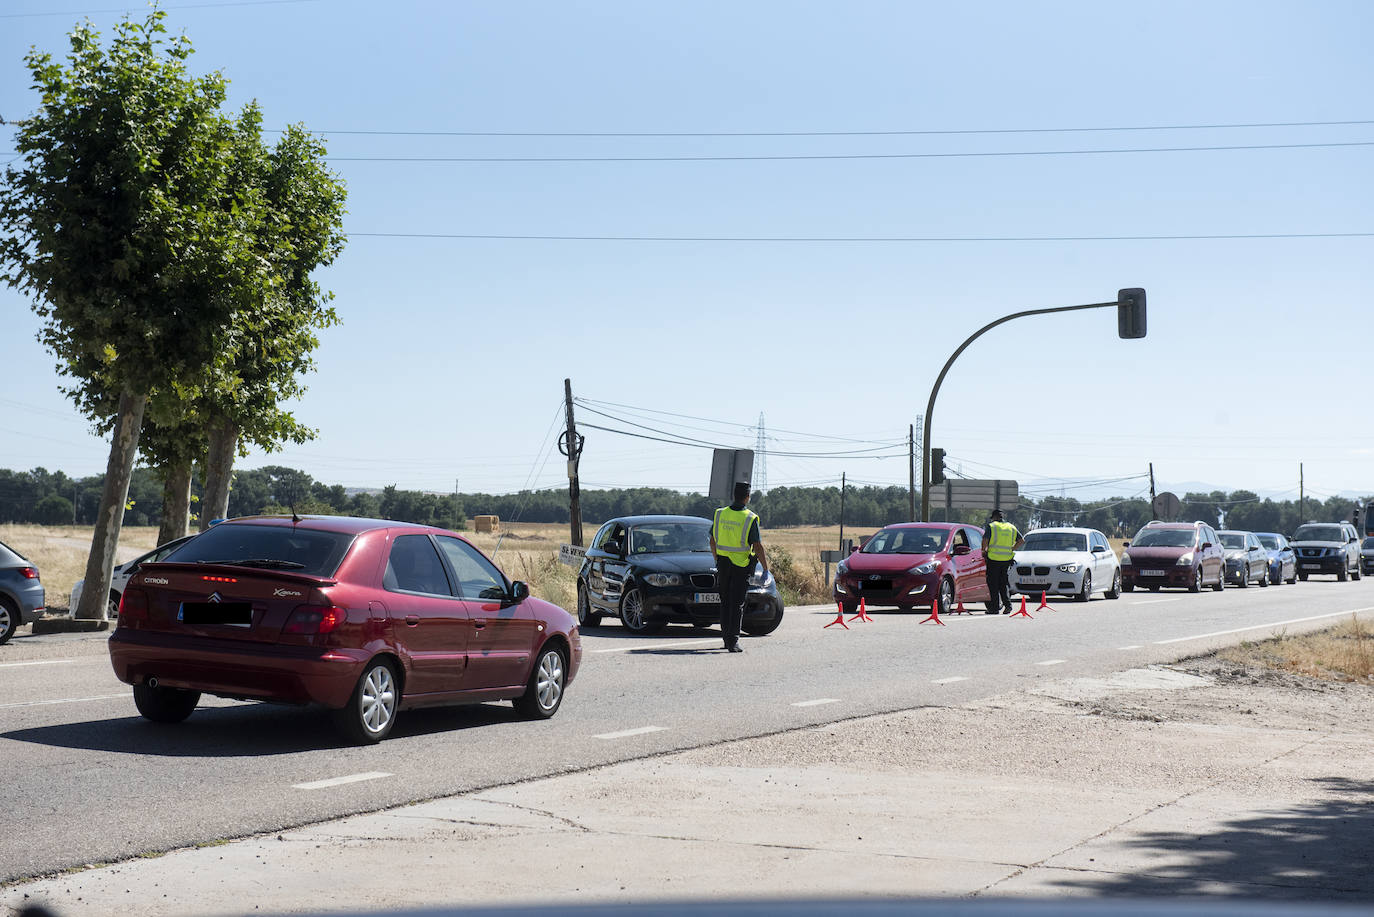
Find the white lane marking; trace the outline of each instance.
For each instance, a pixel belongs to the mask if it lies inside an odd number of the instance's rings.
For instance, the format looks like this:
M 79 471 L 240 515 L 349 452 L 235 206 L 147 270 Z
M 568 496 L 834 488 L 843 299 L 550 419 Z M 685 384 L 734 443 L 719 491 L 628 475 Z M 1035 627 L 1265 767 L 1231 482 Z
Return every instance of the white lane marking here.
M 388 777 L 393 776 L 389 772 L 364 772 L 340 777 L 292 785 L 293 789 L 312 790 L 326 788 Z
M 76 698 L 68 698 L 0 704 L 0 709 L 71 703 L 75 703 L 106 700 L 120 698 L 128 698 L 132 696 L 126 692 L 125 693 L 95 696 Z
M 838 699 L 830 698 L 821 698 L 799 702 L 793 702 L 791 705 L 795 707 L 809 707 L 842 702 Z
M 1051 666 L 1065 663 L 1067 661 L 1063 659 L 1053 659 L 1037 662 L 1036 665 L 1043 666 Z
M 75 660 L 67 659 L 55 659 L 53 660 L 45 660 L 18 662 L 0 663 L 0 668 L 20 667 L 29 666 L 66 664 L 71 663 Z
M 650 644 L 636 644 L 620 647 L 615 647 L 606 649 L 592 650 L 594 654 L 625 652 L 638 650 L 707 645 L 714 643 L 723 646 L 721 638 L 717 637 L 712 639 L 678 641 L 670 643 Z
M 616 732 L 594 735 L 593 737 L 598 739 L 609 740 L 630 737 L 652 733 L 659 731 L 665 731 L 667 727 L 655 726 L 645 726 Z
M 1333 613 L 1261 624 L 1202 634 L 1159 641 L 1155 641 L 1155 645 L 1163 645 L 1237 633 L 1253 630 L 1263 630 L 1293 624 L 1355 614 L 1374 610 L 1372 606 Z
M 934 680 L 930 683 L 935 684 L 948 684 L 968 680 L 968 677 L 962 676 L 955 676 Z
M 1130 645 L 1128 646 L 1119 647 L 1118 650 L 1123 651 L 1136 650 L 1142 648 L 1142 645 Z
M 1131 606 L 1136 606 L 1163 603 L 1181 601 L 1183 597 L 1176 597 L 1174 598 L 1168 598 L 1134 602 L 1126 603 Z

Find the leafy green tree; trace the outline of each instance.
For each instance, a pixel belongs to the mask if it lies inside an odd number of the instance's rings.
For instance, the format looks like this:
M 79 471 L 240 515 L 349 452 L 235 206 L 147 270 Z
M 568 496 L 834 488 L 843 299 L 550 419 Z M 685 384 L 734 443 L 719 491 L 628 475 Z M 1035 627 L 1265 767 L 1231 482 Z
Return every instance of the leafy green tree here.
M 220 338 L 241 305 L 235 296 L 263 271 L 237 213 L 222 204 L 235 195 L 229 180 L 234 125 L 218 113 L 225 99 L 225 80 L 217 73 L 197 78 L 188 73 L 186 63 L 193 50 L 186 37 L 166 40 L 162 12 L 154 9 L 142 25 L 127 19 L 116 26 L 108 51 L 89 22 L 74 28 L 65 65 L 35 49 L 25 59 L 41 102 L 37 111 L 21 123 L 15 137 L 19 166 L 7 165 L 0 191 L 0 259 L 6 283 L 33 298 L 33 308 L 43 321 L 39 338 L 57 358 L 59 371 L 77 381 L 66 393 L 80 404 L 85 385 L 94 382 L 107 395 L 97 419 L 112 418 L 110 451 L 78 618 L 103 618 L 114 556 L 148 398 L 154 390 L 197 386 L 206 369 L 220 359 Z

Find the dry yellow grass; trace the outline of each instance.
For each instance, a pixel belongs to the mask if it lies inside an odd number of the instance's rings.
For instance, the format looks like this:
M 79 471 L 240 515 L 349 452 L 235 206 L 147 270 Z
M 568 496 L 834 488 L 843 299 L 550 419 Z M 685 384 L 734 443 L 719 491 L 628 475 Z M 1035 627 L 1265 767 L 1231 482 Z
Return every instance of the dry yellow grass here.
M 1374 686 L 1374 637 L 1366 625 L 1353 615 L 1350 620 L 1328 629 L 1294 636 L 1282 635 L 1263 641 L 1247 641 L 1217 653 L 1220 659 L 1245 665 L 1259 665 L 1275 670 L 1318 679 L 1356 683 Z

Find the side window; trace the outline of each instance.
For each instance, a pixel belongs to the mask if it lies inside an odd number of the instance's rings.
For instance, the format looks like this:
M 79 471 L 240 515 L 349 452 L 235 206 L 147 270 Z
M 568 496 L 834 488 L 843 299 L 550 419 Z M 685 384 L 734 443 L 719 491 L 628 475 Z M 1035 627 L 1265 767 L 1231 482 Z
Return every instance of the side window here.
M 505 577 L 487 558 L 466 542 L 460 539 L 446 536 L 437 536 L 440 547 L 456 574 L 459 582 L 459 594 L 466 599 L 500 600 L 508 597 L 508 589 Z
M 605 545 L 611 538 L 615 527 L 615 523 L 605 523 L 594 537 L 592 543 L 593 548 L 600 550 L 604 550 Z
M 955 546 L 967 546 L 969 542 L 967 535 L 967 529 L 961 528 L 955 531 L 952 543 Z
M 451 596 L 452 591 L 441 560 L 432 543 L 427 535 L 404 535 L 396 538 L 392 546 L 383 580 L 383 587 L 390 591 L 412 592 L 436 595 Z
M 977 552 L 981 550 L 982 544 L 982 532 L 973 528 L 968 528 L 964 530 L 967 536 L 967 540 L 970 545 L 972 552 Z

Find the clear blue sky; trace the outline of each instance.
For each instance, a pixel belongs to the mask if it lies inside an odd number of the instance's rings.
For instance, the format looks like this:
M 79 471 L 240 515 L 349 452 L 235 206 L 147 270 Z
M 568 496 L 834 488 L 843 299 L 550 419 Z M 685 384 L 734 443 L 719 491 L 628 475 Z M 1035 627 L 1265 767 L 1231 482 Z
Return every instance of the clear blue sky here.
M 752 448 L 765 416 L 767 484 L 907 483 L 905 440 L 945 359 L 975 329 L 1022 309 L 1113 300 L 1122 286 L 1149 290 L 1149 337 L 1119 341 L 1112 310 L 1018 320 L 982 336 L 954 365 L 937 403 L 932 440 L 966 476 L 1017 478 L 1029 494 L 1069 481 L 1141 475 L 1152 461 L 1162 488 L 1196 482 L 1295 497 L 1302 462 L 1309 494 L 1374 492 L 1374 434 L 1363 395 L 1374 352 L 1374 183 L 1374 129 L 1373 6 L 1364 2 L 948 3 L 884 2 L 470 2 L 323 0 L 164 3 L 170 29 L 193 39 L 193 69 L 226 74 L 234 108 L 256 97 L 271 128 L 297 121 L 327 138 L 331 164 L 349 185 L 348 247 L 321 277 L 344 323 L 326 332 L 297 419 L 320 430 L 315 443 L 240 460 L 239 468 L 279 462 L 346 486 L 504 492 L 567 481 L 555 444 L 565 377 L 571 377 L 581 422 Z M 0 467 L 101 473 L 109 451 L 64 398 L 27 301 L 0 289 L 6 332 L 0 343 Z M 0 116 L 21 119 L 37 105 L 21 59 L 31 45 L 65 56 L 67 31 L 88 16 L 105 34 L 132 4 L 13 0 L 0 7 Z M 642 485 L 705 490 L 711 452 L 587 429 L 583 487 Z M 455 238 L 443 236 L 688 237 L 702 241 Z M 401 161 L 420 159 L 594 159 L 582 162 Z M 1219 127 L 1215 125 L 1365 122 L 1325 126 Z M 816 455 L 869 449 L 885 459 Z M 1137 478 L 1110 489 L 1134 494 L 1147 486 Z M 1081 150 L 1156 151 L 1005 156 Z M 0 163 L 13 143 L 0 133 Z

